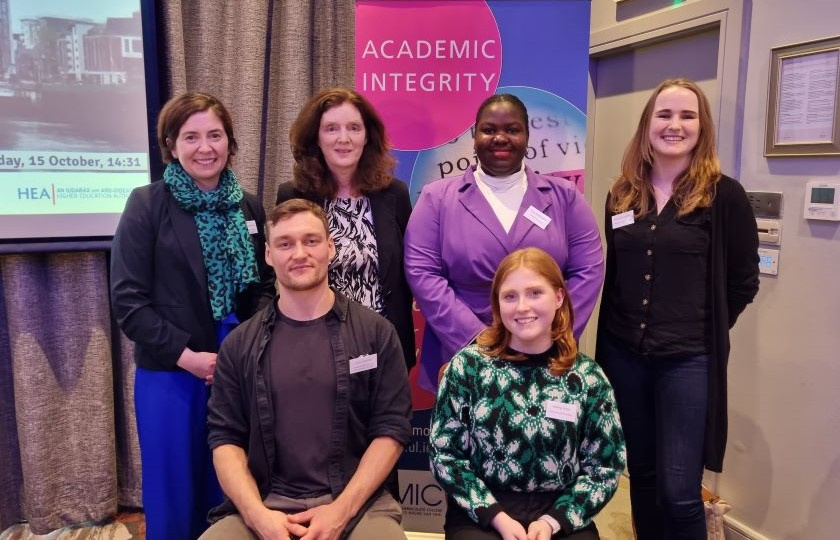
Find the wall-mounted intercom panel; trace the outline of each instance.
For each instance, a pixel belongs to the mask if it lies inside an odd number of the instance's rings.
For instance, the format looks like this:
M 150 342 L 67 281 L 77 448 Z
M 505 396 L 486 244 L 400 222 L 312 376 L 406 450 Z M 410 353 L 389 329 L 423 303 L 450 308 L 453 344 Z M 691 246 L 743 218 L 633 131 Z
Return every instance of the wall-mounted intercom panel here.
M 804 219 L 840 221 L 840 182 L 834 181 L 809 181 L 806 185 L 804 212 Z
M 747 191 L 747 196 L 753 209 L 753 213 L 756 218 L 777 219 L 781 216 L 782 192 L 773 192 Z

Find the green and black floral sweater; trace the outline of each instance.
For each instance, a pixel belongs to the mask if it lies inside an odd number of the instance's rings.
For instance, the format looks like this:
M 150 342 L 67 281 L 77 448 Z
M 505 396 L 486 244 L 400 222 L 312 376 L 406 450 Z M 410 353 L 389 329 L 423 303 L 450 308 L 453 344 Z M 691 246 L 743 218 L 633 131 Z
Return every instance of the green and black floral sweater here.
M 478 345 L 473 344 L 461 350 L 452 360 L 439 389 L 430 432 L 430 452 L 433 474 L 443 488 L 468 515 L 481 526 L 488 527 L 494 516 L 503 511 L 492 492 L 557 492 L 554 508 L 547 513 L 559 522 L 565 533 L 585 527 L 614 494 L 625 463 L 625 445 L 612 388 L 599 366 L 587 356 L 580 354 L 572 368 L 558 377 L 550 374 L 545 358 L 511 361 L 485 356 Z

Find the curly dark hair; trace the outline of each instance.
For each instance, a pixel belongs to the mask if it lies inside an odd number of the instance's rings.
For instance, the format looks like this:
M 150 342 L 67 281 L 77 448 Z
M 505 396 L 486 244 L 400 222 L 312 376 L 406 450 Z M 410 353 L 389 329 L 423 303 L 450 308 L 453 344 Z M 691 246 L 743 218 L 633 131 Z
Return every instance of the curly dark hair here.
M 350 103 L 358 109 L 363 120 L 367 138 L 367 142 L 352 180 L 352 186 L 364 195 L 386 188 L 393 180 L 393 175 L 396 162 L 390 152 L 391 147 L 382 121 L 370 102 L 353 89 L 337 87 L 323 90 L 312 97 L 303 107 L 290 129 L 290 140 L 292 153 L 295 161 L 293 179 L 294 187 L 304 193 L 330 199 L 334 198 L 338 190 L 338 185 L 327 165 L 318 143 L 321 118 L 325 111 L 345 103 Z

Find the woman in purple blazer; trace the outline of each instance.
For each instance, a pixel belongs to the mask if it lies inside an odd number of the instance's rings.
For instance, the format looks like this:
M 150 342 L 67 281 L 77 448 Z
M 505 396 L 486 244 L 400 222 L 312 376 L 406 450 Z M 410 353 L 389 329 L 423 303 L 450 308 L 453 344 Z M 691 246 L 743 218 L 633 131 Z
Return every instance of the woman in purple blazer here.
M 479 165 L 469 168 L 462 178 L 441 179 L 425 186 L 410 217 L 405 236 L 405 265 L 408 282 L 427 325 L 421 352 L 419 385 L 430 390 L 437 388 L 438 369 L 491 322 L 490 286 L 499 262 L 508 254 L 522 247 L 538 247 L 552 255 L 563 271 L 575 310 L 574 335 L 579 338 L 593 310 L 604 276 L 603 253 L 596 221 L 590 207 L 572 183 L 559 178 L 536 174 L 523 163 L 528 144 L 528 111 L 520 99 L 510 94 L 498 94 L 486 99 L 477 111 L 474 146 Z

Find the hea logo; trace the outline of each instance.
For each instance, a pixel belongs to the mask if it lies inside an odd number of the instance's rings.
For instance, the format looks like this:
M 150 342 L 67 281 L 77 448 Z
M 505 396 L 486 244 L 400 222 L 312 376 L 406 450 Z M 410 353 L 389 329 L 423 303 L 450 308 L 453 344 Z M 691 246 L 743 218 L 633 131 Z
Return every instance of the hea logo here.
M 428 483 L 424 484 L 417 482 L 413 482 L 406 485 L 404 483 L 405 488 L 401 495 L 401 501 L 402 505 L 416 506 L 423 505 L 430 507 L 435 507 L 440 506 L 443 502 L 443 491 L 439 486 L 433 483 Z
M 45 188 L 29 187 L 17 188 L 17 195 L 19 200 L 25 199 L 29 200 L 48 199 L 52 199 L 52 194 Z

